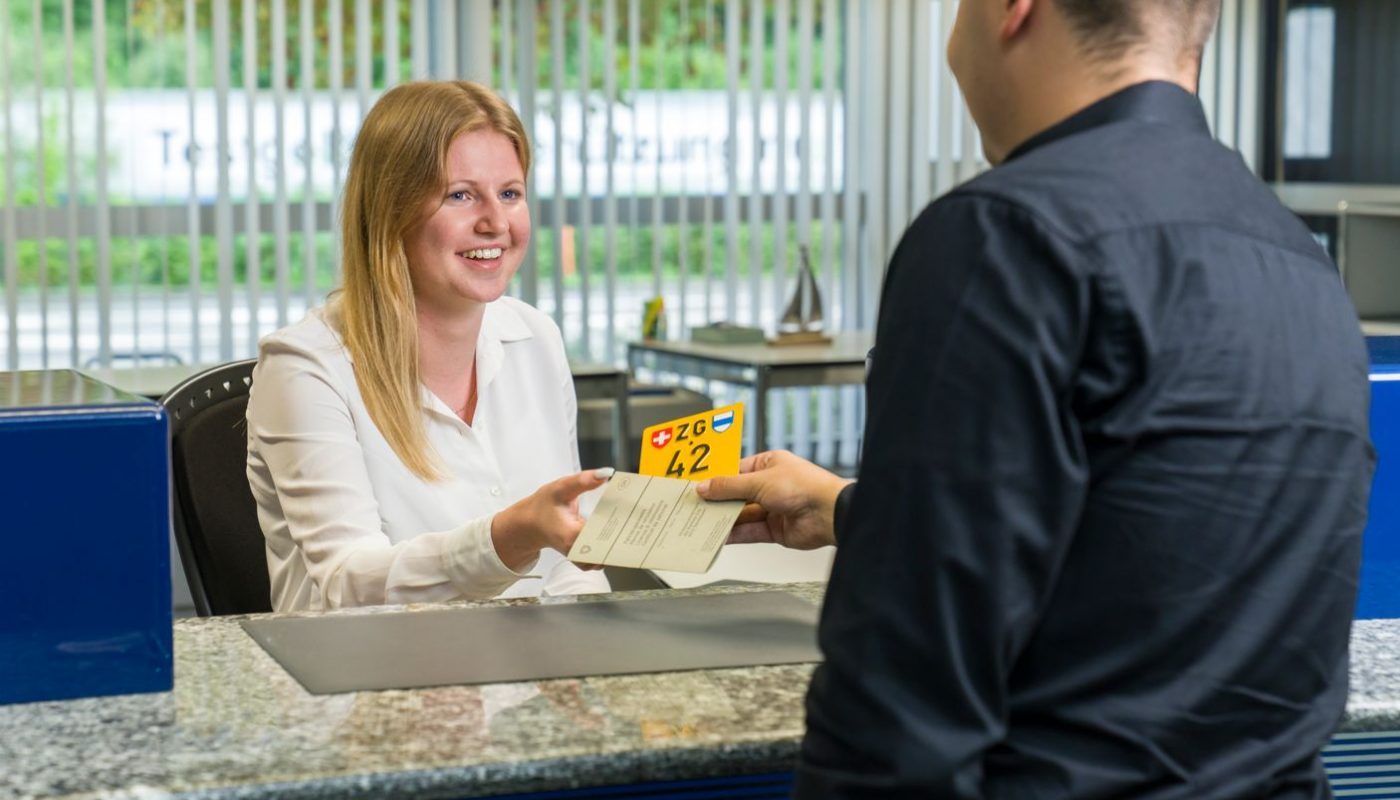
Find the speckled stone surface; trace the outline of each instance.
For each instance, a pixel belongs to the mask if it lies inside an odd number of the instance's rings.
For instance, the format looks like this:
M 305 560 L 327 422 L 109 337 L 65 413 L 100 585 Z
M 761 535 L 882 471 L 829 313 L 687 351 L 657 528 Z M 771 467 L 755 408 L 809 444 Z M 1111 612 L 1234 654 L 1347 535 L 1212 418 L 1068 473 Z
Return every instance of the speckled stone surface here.
M 791 769 L 803 728 L 803 698 L 812 665 L 765 667 L 316 696 L 308 693 L 242 631 L 237 618 L 180 620 L 175 627 L 175 689 L 167 693 L 0 706 L 0 798 L 279 798 L 315 800 L 342 797 L 407 798 L 460 797 Z M 1369 621 L 1355 625 L 1351 701 L 1343 731 L 1400 730 L 1400 621 Z M 821 599 L 818 584 L 781 587 L 815 603 Z M 770 589 L 754 586 L 694 590 L 700 593 Z M 567 598 L 548 602 L 589 602 L 592 598 Z M 386 608 L 338 613 L 379 613 Z
M 460 797 L 791 769 L 802 730 L 802 701 L 812 664 L 330 695 L 310 695 L 240 628 L 237 617 L 179 620 L 175 626 L 175 684 L 173 692 L 0 706 L 0 797 L 131 798 L 195 797 L 206 798 Z M 815 604 L 821 600 L 819 585 L 781 587 Z M 723 587 L 692 591 L 698 593 L 741 591 L 773 587 Z M 590 602 L 597 597 L 556 598 L 544 602 Z M 377 613 L 397 607 L 337 612 Z M 625 596 L 639 599 L 657 592 L 631 592 Z
M 1400 619 L 1360 620 L 1353 624 L 1351 643 L 1351 662 L 1349 696 L 1346 716 L 1339 730 L 1345 732 L 1400 731 Z

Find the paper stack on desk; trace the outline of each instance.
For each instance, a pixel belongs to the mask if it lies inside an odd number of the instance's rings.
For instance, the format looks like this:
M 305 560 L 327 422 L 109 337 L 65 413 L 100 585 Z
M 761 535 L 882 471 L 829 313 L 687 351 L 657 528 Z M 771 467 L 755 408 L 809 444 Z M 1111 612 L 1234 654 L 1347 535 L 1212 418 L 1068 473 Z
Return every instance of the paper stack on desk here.
M 618 472 L 613 476 L 597 506 L 570 550 L 567 558 L 579 563 L 703 573 L 711 567 L 744 505 L 741 501 L 705 501 L 697 495 L 693 481 Z

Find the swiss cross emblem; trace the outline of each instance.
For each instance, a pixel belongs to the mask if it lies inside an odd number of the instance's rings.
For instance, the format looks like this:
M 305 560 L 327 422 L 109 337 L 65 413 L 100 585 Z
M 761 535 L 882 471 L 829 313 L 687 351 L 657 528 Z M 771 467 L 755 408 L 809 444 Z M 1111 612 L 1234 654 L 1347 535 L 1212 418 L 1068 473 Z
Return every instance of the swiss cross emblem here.
M 672 438 L 672 428 L 665 428 L 654 432 L 651 438 L 651 442 L 655 448 L 663 448 Z

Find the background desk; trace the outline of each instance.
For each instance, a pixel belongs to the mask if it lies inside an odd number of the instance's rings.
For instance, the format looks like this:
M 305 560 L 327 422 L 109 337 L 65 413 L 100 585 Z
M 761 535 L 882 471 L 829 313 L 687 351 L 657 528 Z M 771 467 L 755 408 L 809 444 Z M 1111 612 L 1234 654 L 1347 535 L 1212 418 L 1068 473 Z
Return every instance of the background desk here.
M 609 365 L 570 362 L 577 400 L 604 399 L 611 400 L 613 405 L 612 426 L 612 446 L 613 464 L 619 466 L 630 463 L 629 444 L 629 377 L 626 371 Z
M 216 362 L 207 364 L 139 365 L 125 368 L 109 367 L 97 367 L 83 368 L 81 372 L 118 389 L 157 401 L 168 391 L 192 376 L 218 365 Z
M 753 387 L 753 402 L 747 419 L 754 432 L 754 453 L 767 449 L 767 392 L 773 388 L 863 384 L 865 377 L 865 358 L 875 339 L 872 331 L 835 333 L 832 344 L 776 347 L 765 344 L 721 345 L 650 340 L 628 343 L 629 368 L 634 376 L 641 367 L 657 373 L 668 373 Z
M 175 624 L 175 688 L 170 693 L 0 706 L 0 797 L 197 797 L 203 800 L 510 797 L 528 792 L 560 792 L 548 798 L 579 796 L 583 788 L 680 781 L 644 795 L 657 798 L 689 789 L 691 800 L 720 797 L 785 798 L 804 725 L 803 701 L 812 665 L 779 666 L 317 696 L 309 694 L 241 630 L 236 617 L 181 620 Z M 1340 733 L 1323 757 L 1337 780 L 1337 795 L 1385 796 L 1400 768 L 1400 620 L 1359 621 L 1353 630 L 1350 699 Z M 598 787 L 587 794 L 594 800 L 640 796 Z M 788 589 L 817 602 L 821 587 L 805 585 Z M 745 591 L 732 586 L 697 591 Z M 334 613 L 377 613 L 368 609 Z

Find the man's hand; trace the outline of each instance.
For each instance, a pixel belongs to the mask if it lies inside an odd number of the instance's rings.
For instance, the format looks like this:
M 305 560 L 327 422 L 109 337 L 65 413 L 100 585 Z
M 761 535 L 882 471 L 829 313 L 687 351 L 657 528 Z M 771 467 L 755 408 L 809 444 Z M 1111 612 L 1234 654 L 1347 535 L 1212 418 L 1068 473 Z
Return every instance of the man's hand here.
M 835 544 L 834 517 L 836 498 L 849 481 L 787 451 L 767 451 L 741 460 L 740 475 L 712 478 L 697 486 L 698 495 L 707 500 L 744 500 L 748 502 L 729 537 L 729 543 L 772 542 L 791 548 L 805 550 Z

